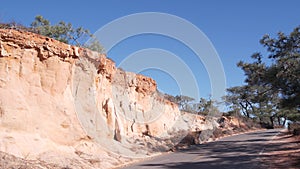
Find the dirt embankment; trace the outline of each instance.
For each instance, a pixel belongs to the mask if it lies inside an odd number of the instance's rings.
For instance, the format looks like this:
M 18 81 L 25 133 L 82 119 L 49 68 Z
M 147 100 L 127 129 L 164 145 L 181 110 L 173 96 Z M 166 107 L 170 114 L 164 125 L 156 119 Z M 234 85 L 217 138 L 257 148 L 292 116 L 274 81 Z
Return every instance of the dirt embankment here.
M 286 130 L 283 130 L 280 134 L 274 137 L 268 144 L 268 148 L 264 150 L 261 154 L 261 163 L 263 163 L 266 168 L 273 169 L 299 169 L 300 167 L 300 136 L 295 136 L 291 134 Z

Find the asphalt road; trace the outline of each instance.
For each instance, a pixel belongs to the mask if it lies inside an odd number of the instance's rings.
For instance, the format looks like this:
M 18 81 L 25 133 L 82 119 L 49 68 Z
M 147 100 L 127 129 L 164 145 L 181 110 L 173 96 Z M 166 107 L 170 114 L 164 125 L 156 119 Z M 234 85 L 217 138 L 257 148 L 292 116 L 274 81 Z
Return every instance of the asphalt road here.
M 126 167 L 126 169 L 147 169 L 151 168 L 160 169 L 228 169 L 253 169 L 266 168 L 263 163 L 262 156 L 261 157 L 262 152 L 269 148 L 276 149 L 276 147 L 269 147 L 273 144 L 269 144 L 269 141 L 273 139 L 275 135 L 279 134 L 280 129 L 276 129 L 272 130 L 268 130 L 260 131 L 238 135 L 223 138 L 215 142 L 212 142 L 195 146 L 192 147 L 188 150 L 172 153 L 160 156 L 150 160 L 135 164 L 131 166 Z

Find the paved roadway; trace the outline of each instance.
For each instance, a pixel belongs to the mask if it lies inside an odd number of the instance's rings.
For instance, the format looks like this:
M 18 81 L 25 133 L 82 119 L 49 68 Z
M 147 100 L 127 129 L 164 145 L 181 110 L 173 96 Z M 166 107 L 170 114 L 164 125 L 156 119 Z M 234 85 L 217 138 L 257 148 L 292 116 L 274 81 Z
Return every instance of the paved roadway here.
M 269 147 L 273 145 L 269 141 L 273 139 L 275 135 L 279 134 L 280 129 L 274 129 L 272 130 L 268 130 L 260 131 L 227 137 L 221 139 L 217 141 L 199 145 L 191 147 L 191 149 L 169 154 L 163 155 L 150 160 L 135 164 L 131 166 L 126 167 L 126 169 L 170 169 L 238 169 L 252 169 L 267 168 L 261 163 L 263 162 L 260 154 L 267 148 L 277 148 L 275 147 Z

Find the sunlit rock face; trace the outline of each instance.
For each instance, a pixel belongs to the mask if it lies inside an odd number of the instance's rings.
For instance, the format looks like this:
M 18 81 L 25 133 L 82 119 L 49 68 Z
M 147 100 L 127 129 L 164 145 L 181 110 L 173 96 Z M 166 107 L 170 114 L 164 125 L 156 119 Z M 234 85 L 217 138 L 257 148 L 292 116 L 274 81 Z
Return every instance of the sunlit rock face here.
M 157 83 L 151 78 L 116 68 L 115 63 L 104 54 L 100 54 L 86 49 L 68 45 L 46 37 L 32 33 L 21 31 L 0 29 L 0 157 L 5 157 L 1 154 L 6 154 L 6 159 L 13 159 L 0 164 L 0 168 L 18 167 L 26 161 L 33 166 L 42 166 L 50 168 L 110 168 L 159 153 L 168 151 L 183 140 L 189 132 L 199 133 L 199 131 L 211 131 L 219 126 L 217 119 L 210 117 L 210 120 L 202 116 L 179 111 L 177 104 L 166 100 L 157 90 Z M 234 119 L 226 119 L 222 121 L 223 129 L 232 128 L 243 125 Z M 197 139 L 203 137 L 196 135 Z
M 0 141 L 0 151 L 19 157 L 55 163 L 61 166 L 72 166 L 74 162 L 87 168 L 100 167 L 104 168 L 128 161 L 133 157 L 145 157 L 157 152 L 166 150 L 176 143 L 180 138 L 172 142 L 169 138 L 173 136 L 176 131 L 187 130 L 190 126 L 188 118 L 184 119 L 176 104 L 162 98 L 157 91 L 156 82 L 151 78 L 117 69 L 114 62 L 106 57 L 106 55 L 93 52 L 89 50 L 68 45 L 49 38 L 28 32 L 11 30 L 0 30 Z M 94 160 L 93 164 L 84 162 L 87 160 Z M 115 154 L 122 155 L 117 159 Z M 160 149 L 155 148 L 159 145 Z

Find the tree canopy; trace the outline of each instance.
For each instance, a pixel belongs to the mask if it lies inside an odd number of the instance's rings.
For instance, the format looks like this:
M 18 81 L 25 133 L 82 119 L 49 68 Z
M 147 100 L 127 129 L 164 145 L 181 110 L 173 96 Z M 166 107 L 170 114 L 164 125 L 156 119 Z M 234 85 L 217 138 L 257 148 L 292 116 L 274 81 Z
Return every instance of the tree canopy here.
M 226 97 L 226 101 L 231 108 L 239 111 L 246 116 L 259 118 L 260 121 L 270 123 L 274 126 L 274 118 L 278 118 L 277 122 L 280 124 L 282 118 L 295 121 L 300 120 L 300 43 L 300 26 L 297 26 L 289 35 L 279 32 L 276 38 L 273 38 L 268 35 L 263 36 L 260 42 L 267 50 L 267 56 L 264 56 L 260 53 L 255 53 L 251 56 L 254 60 L 251 64 L 241 61 L 236 65 L 243 70 L 246 77 L 245 81 L 245 85 L 234 87 L 227 89 L 228 93 Z

